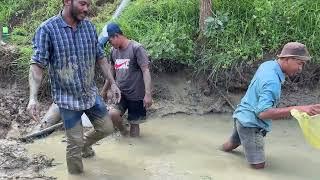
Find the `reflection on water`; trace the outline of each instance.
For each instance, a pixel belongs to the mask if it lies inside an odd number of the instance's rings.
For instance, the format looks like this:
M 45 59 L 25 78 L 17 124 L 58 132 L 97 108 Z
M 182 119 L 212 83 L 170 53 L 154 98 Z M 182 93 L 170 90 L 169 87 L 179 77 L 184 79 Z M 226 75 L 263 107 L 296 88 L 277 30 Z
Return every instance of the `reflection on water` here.
M 273 132 L 267 135 L 266 143 L 267 163 L 267 168 L 263 170 L 253 170 L 249 168 L 246 162 L 241 147 L 232 153 L 226 153 L 218 150 L 221 144 L 230 136 L 233 124 L 231 119 L 231 115 L 214 115 L 198 116 L 177 115 L 164 118 L 153 119 L 142 125 L 142 137 L 137 139 L 120 137 L 114 136 L 106 138 L 94 146 L 96 153 L 96 157 L 89 159 L 84 159 L 85 174 L 78 176 L 74 176 L 68 175 L 66 168 L 65 155 L 65 143 L 61 141 L 64 135 L 61 131 L 44 139 L 36 140 L 35 143 L 28 145 L 28 149 L 33 153 L 43 153 L 50 157 L 55 158 L 56 166 L 43 172 L 48 175 L 58 177 L 58 179 L 79 180 L 85 179 L 96 180 L 148 180 L 212 180 L 257 179 L 261 180 L 280 179 L 300 180 L 301 179 L 319 179 L 320 175 L 320 151 L 311 148 L 305 141 L 296 121 L 292 120 L 275 121 L 273 127 Z

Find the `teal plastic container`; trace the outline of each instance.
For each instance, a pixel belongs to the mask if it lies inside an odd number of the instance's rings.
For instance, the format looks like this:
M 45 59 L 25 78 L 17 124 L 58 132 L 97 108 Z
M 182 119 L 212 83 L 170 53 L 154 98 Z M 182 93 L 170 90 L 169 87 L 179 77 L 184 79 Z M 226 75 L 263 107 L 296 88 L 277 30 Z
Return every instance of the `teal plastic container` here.
M 3 41 L 8 41 L 9 39 L 10 34 L 9 33 L 9 28 L 7 27 L 3 27 L 2 30 L 2 37 Z

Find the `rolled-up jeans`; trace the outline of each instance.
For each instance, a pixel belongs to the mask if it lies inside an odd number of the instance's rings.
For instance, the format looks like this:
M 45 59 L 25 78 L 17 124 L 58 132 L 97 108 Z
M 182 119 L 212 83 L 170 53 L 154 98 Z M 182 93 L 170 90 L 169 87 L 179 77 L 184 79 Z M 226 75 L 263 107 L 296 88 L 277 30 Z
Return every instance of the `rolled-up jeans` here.
M 113 132 L 113 126 L 112 122 L 109 118 L 107 113 L 106 106 L 104 102 L 100 96 L 97 96 L 94 106 L 89 109 L 80 111 L 69 110 L 61 108 L 59 108 L 62 119 L 64 123 L 67 138 L 66 157 L 67 165 L 69 173 L 76 174 L 83 172 L 83 168 L 82 157 L 81 153 L 84 148 L 87 148 L 101 139 Z M 81 120 L 82 113 L 86 113 L 94 128 L 89 131 L 83 136 L 83 128 Z
M 245 156 L 249 164 L 257 164 L 265 162 L 265 147 L 264 137 L 266 136 L 267 132 L 267 131 L 261 128 L 255 127 L 244 127 L 236 118 L 234 121 L 234 129 L 230 139 L 233 144 L 242 145 L 243 147 Z

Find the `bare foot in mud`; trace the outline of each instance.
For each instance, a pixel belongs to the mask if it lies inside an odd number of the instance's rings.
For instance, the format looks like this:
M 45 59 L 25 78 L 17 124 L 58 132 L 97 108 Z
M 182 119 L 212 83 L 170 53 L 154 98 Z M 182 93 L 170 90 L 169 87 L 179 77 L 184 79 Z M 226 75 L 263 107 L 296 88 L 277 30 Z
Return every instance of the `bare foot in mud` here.
M 238 144 L 234 144 L 229 141 L 227 142 L 222 145 L 220 150 L 224 151 L 225 152 L 230 152 L 235 149 L 239 146 Z
M 93 147 L 85 147 L 84 149 L 83 147 L 82 153 L 82 157 L 85 158 L 90 158 L 95 156 L 95 151 L 91 148 Z
M 139 137 L 140 135 L 140 129 L 139 124 L 131 124 L 130 127 L 130 136 L 133 137 Z
M 129 136 L 129 132 L 125 127 L 124 129 L 120 131 L 121 135 L 124 137 L 128 137 Z

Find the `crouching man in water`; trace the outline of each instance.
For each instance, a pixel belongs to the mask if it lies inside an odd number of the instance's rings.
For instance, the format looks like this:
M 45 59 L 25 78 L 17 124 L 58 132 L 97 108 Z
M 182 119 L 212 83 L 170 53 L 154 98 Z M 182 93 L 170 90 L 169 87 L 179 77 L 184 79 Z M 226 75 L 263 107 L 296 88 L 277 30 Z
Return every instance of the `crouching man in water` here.
M 98 39 L 94 25 L 86 19 L 91 0 L 63 0 L 63 10 L 57 15 L 42 23 L 37 30 L 33 39 L 33 45 L 34 53 L 32 57 L 29 76 L 30 92 L 30 97 L 27 109 L 33 117 L 38 116 L 38 108 L 39 104 L 37 98 L 38 91 L 43 77 L 44 68 L 48 67 L 53 99 L 58 106 L 66 131 L 67 140 L 66 157 L 67 165 L 69 173 L 78 174 L 83 172 L 82 156 L 87 157 L 94 154 L 90 146 L 113 131 L 113 125 L 107 115 L 106 106 L 101 96 L 98 95 L 98 91 L 94 81 L 95 67 L 96 62 L 100 66 L 105 76 L 111 84 L 111 90 L 120 102 L 121 94 L 110 71 L 110 65 L 104 56 L 103 49 L 98 44 Z M 86 113 L 94 127 L 94 128 L 83 136 L 83 128 L 81 122 L 81 114 Z
M 234 126 L 233 133 L 228 141 L 222 145 L 222 149 L 227 152 L 231 151 L 241 145 L 243 146 L 246 159 L 253 169 L 261 169 L 265 167 L 264 136 L 271 131 L 271 120 L 275 120 L 288 117 L 290 116 L 290 110 L 295 109 L 306 112 L 310 115 L 320 114 L 320 104 L 301 106 L 296 106 L 281 108 L 275 108 L 280 99 L 281 89 L 282 84 L 285 80 L 285 75 L 292 76 L 301 71 L 306 62 L 310 60 L 311 58 L 305 45 L 297 42 L 290 42 L 283 47 L 282 51 L 277 60 L 268 61 L 261 64 L 253 77 L 245 95 L 236 109 L 233 115 L 234 121 Z

